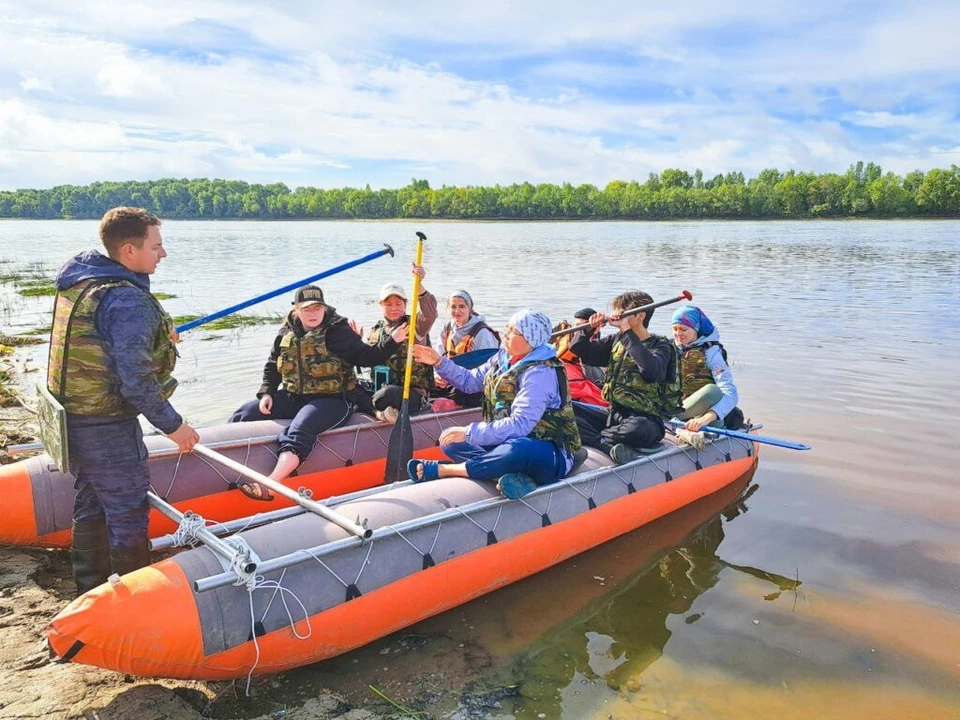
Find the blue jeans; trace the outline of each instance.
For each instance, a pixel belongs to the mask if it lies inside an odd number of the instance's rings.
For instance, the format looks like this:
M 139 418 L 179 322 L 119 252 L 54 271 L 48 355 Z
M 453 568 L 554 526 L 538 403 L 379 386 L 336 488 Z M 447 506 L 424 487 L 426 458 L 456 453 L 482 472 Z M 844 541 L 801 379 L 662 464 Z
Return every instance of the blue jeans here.
M 469 478 L 481 480 L 493 480 L 510 473 L 521 473 L 530 477 L 539 485 L 550 484 L 562 478 L 566 473 L 566 461 L 562 453 L 552 442 L 527 437 L 511 439 L 498 446 L 484 447 L 465 442 L 451 444 L 442 446 L 443 452 L 455 462 L 464 462 Z
M 150 481 L 146 449 L 140 424 L 136 418 L 98 424 L 83 425 L 83 420 L 68 421 L 68 438 L 71 464 L 76 480 L 74 486 L 77 492 L 74 503 L 73 520 L 78 523 L 98 521 L 102 517 L 106 522 L 109 546 L 114 549 L 136 548 L 146 542 L 149 510 L 147 499 Z
M 280 452 L 288 451 L 297 455 L 301 462 L 308 457 L 321 433 L 344 424 L 352 416 L 353 408 L 344 398 L 337 396 L 294 395 L 281 388 L 273 396 L 273 406 L 271 415 L 265 415 L 259 411 L 259 400 L 250 401 L 239 408 L 230 419 L 230 422 L 244 422 L 275 419 L 273 420 L 292 419 L 290 425 L 280 431 L 278 438 Z

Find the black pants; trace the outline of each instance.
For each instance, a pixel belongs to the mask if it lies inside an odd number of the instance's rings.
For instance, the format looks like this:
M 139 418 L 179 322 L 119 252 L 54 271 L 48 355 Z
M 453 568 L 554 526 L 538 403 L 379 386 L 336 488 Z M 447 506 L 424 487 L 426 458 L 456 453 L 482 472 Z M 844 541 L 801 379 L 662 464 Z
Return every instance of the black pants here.
M 651 447 L 663 439 L 665 432 L 664 426 L 661 420 L 650 416 L 628 413 L 620 409 L 610 409 L 578 402 L 572 402 L 582 444 L 601 450 L 608 454 L 613 445 L 622 443 L 633 448 L 639 449 Z
M 400 385 L 393 385 L 389 384 L 380 388 L 373 396 L 373 404 L 377 411 L 384 411 L 388 406 L 400 410 L 403 398 L 403 387 Z M 424 404 L 424 394 L 418 389 L 410 388 L 409 407 L 411 414 L 419 412 Z

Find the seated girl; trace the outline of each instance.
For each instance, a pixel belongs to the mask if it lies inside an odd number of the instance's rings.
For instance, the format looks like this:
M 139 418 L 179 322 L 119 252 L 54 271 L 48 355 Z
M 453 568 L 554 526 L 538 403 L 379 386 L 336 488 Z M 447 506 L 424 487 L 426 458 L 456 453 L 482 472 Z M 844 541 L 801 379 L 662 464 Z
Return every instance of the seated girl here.
M 449 297 L 447 307 L 451 318 L 444 326 L 441 332 L 440 343 L 445 356 L 451 358 L 478 350 L 491 350 L 500 347 L 500 336 L 486 324 L 484 317 L 474 311 L 472 298 L 466 290 L 461 289 L 456 291 Z M 433 394 L 435 398 L 445 398 L 451 409 L 462 407 L 480 407 L 482 399 L 482 392 L 467 394 L 458 390 L 441 378 L 437 377 Z
M 392 423 L 396 421 L 402 402 L 407 353 L 407 344 L 405 336 L 394 351 L 383 363 L 388 369 L 388 379 L 386 384 L 376 390 L 372 399 L 378 418 Z M 395 284 L 386 284 L 381 287 L 379 298 L 383 316 L 373 327 L 367 339 L 368 344 L 382 348 L 398 326 L 408 327 L 410 317 L 407 313 L 407 296 L 402 286 Z M 409 402 L 410 412 L 415 413 L 422 409 L 433 386 L 433 373 L 430 367 L 416 362 L 412 371 Z M 416 325 L 416 342 L 430 344 L 429 332 L 438 316 L 436 297 L 420 285 L 419 310 Z M 413 272 L 421 278 L 426 276 L 422 266 L 413 264 Z
M 674 340 L 679 352 L 683 411 L 678 417 L 686 421 L 684 428 L 695 432 L 708 425 L 736 429 L 742 425 L 743 413 L 737 408 L 738 394 L 723 346 L 719 343 L 719 331 L 699 308 L 688 304 L 677 308 L 672 317 L 672 327 Z
M 354 393 L 358 391 L 354 366 L 370 367 L 384 362 L 399 349 L 399 341 L 406 339 L 407 326 L 403 323 L 396 325 L 383 343 L 376 346 L 367 345 L 335 310 L 324 302 L 322 290 L 313 284 L 297 289 L 293 307 L 276 338 L 269 358 L 264 367 L 262 384 L 255 400 L 246 403 L 232 415 L 230 423 L 271 419 L 293 419 L 279 434 L 279 458 L 269 477 L 276 480 L 283 480 L 308 457 L 319 435 L 346 422 L 354 410 Z M 273 493 L 253 481 L 240 481 L 240 489 L 249 497 L 260 500 L 273 500 Z
M 581 445 L 563 367 L 549 341 L 551 323 L 544 313 L 524 308 L 511 316 L 504 338 L 504 346 L 483 366 L 470 370 L 458 366 L 449 357 L 442 357 L 432 348 L 419 345 L 414 348 L 415 358 L 435 367 L 441 377 L 465 393 L 483 392 L 483 420 L 463 427 L 448 427 L 440 436 L 440 446 L 453 463 L 414 459 L 408 463 L 408 474 L 417 482 L 447 477 L 466 477 L 479 480 L 499 480 L 498 488 L 508 498 L 519 498 L 541 485 L 552 483 L 564 477 L 570 470 Z

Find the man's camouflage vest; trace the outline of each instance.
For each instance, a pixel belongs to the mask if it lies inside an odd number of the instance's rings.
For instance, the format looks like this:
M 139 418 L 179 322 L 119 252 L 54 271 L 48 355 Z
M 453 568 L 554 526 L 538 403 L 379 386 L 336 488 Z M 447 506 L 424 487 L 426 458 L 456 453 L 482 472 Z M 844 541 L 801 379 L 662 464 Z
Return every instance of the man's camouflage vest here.
M 390 370 L 389 385 L 403 385 L 405 376 L 406 361 L 408 344 L 405 339 L 398 351 L 388 359 L 386 363 Z M 382 318 L 374 325 L 367 342 L 371 345 L 382 347 L 386 345 L 390 338 L 391 329 L 405 322 L 409 322 L 410 316 L 406 315 L 389 325 L 386 319 Z M 411 378 L 411 387 L 429 394 L 433 386 L 433 368 L 428 365 L 414 361 Z
M 68 414 L 85 416 L 134 417 L 139 412 L 128 404 L 120 392 L 120 380 L 107 354 L 104 341 L 97 333 L 95 326 L 95 313 L 108 289 L 124 286 L 142 290 L 129 281 L 118 279 L 90 279 L 57 293 L 48 363 L 47 388 L 60 402 Z M 172 376 L 178 354 L 170 335 L 174 328 L 172 318 L 149 293 L 145 292 L 155 304 L 161 318 L 154 335 L 151 363 L 165 398 L 170 398 L 178 383 Z
M 683 398 L 685 399 L 704 387 L 715 383 L 712 373 L 706 362 L 706 351 L 708 347 L 720 344 L 713 342 L 690 347 L 680 352 L 680 369 Z M 721 349 L 726 360 L 726 354 L 721 345 Z
M 356 378 L 352 365 L 327 349 L 326 334 L 331 327 L 347 320 L 335 314 L 315 328 L 299 336 L 288 324 L 280 340 L 280 352 L 277 359 L 277 368 L 281 376 L 281 386 L 290 394 L 319 395 L 338 395 L 356 388 Z
M 670 418 L 679 411 L 681 395 L 680 377 L 676 367 L 679 363 L 675 360 L 668 369 L 668 379 L 661 383 L 649 383 L 643 379 L 639 368 L 627 351 L 625 346 L 619 338 L 614 344 L 602 391 L 603 398 L 612 404 L 633 412 L 663 418 Z M 675 346 L 665 338 L 652 336 L 669 343 L 676 353 Z
M 533 362 L 513 367 L 502 373 L 492 370 L 485 376 L 482 409 L 483 418 L 487 422 L 493 422 L 510 416 L 512 404 L 518 392 L 520 376 L 527 370 L 537 365 L 545 365 L 555 369 L 560 393 L 561 407 L 556 409 L 546 409 L 543 415 L 530 433 L 528 437 L 549 441 L 572 454 L 581 448 L 581 441 L 570 398 L 567 378 L 561 362 L 555 358 L 547 361 Z

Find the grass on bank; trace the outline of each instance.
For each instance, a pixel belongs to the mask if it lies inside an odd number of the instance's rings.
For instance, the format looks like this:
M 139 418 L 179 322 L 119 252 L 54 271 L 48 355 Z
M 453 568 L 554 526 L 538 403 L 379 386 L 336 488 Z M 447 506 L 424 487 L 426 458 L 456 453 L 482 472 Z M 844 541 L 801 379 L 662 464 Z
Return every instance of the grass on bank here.
M 205 329 L 211 331 L 237 329 L 273 323 L 279 323 L 283 317 L 279 315 L 267 315 L 263 316 L 235 314 L 220 318 L 200 326 Z M 204 316 L 198 315 L 181 315 L 173 318 L 174 324 L 178 326 L 192 321 Z

